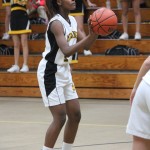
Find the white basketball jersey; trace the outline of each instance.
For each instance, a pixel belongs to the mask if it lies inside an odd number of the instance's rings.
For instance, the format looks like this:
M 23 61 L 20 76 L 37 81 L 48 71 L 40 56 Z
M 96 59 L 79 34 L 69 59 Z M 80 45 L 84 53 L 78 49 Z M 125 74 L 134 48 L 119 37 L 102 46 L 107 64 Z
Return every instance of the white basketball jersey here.
M 67 64 L 71 62 L 72 58 L 72 56 L 71 56 L 68 58 L 66 58 L 64 54 L 63 54 L 56 41 L 54 34 L 50 31 L 49 27 L 50 23 L 54 21 L 54 20 L 58 20 L 62 23 L 64 30 L 64 35 L 67 41 L 70 46 L 75 44 L 77 41 L 77 24 L 75 18 L 71 16 L 69 16 L 70 21 L 70 25 L 61 15 L 57 14 L 51 19 L 48 25 L 46 33 L 46 44 L 45 51 L 43 53 L 43 57 L 47 60 L 55 64 L 60 65 Z
M 145 75 L 143 78 L 143 79 L 146 83 L 150 85 L 150 69 Z

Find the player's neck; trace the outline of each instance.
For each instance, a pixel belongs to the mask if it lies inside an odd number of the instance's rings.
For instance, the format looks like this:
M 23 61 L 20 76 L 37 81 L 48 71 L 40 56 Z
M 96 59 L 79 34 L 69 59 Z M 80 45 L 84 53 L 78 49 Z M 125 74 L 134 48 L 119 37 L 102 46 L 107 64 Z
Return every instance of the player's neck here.
M 68 13 L 64 12 L 66 13 L 62 12 L 60 14 L 70 25 L 69 13 Z

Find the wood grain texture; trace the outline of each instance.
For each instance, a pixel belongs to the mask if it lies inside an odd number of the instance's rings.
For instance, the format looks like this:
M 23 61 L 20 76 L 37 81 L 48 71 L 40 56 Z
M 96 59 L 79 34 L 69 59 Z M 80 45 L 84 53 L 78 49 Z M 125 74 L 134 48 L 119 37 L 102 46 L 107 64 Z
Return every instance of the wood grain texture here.
M 131 89 L 111 89 L 107 88 L 103 89 L 97 88 L 76 88 L 77 92 L 79 96 L 79 98 L 83 98 L 100 99 L 127 99 L 128 101 L 131 91 Z M 38 87 L 0 87 L 0 96 L 6 97 L 10 96 L 9 97 L 41 97 L 41 95 L 40 91 Z M 42 102 L 42 99 L 41 100 Z
M 143 55 L 139 56 L 97 56 L 91 55 L 93 56 L 79 56 L 78 60 L 79 60 L 77 64 L 73 64 L 73 69 L 76 70 L 89 70 L 93 71 L 100 70 L 98 71 L 106 70 L 104 71 L 112 70 L 125 71 L 129 70 L 131 71 L 136 70 L 134 71 L 139 70 L 140 67 L 143 62 L 146 58 L 148 56 Z M 14 62 L 14 57 L 12 56 L 0 56 L 0 59 L 1 69 L 6 69 L 10 67 Z M 42 57 L 37 55 L 31 55 L 30 54 L 28 63 L 30 68 L 31 69 L 37 69 L 39 63 Z M 21 55 L 20 60 L 20 68 L 23 62 L 23 58 Z M 5 61 L 6 60 L 8 61 Z
M 104 54 L 106 50 L 113 47 L 117 45 L 128 45 L 126 46 L 137 48 L 139 50 L 140 54 L 150 54 L 150 49 L 149 44 L 150 46 L 150 40 L 148 39 L 142 39 L 140 42 L 136 40 L 120 40 L 112 39 L 114 40 L 104 39 L 98 39 L 91 45 L 90 49 L 91 49 L 93 54 Z M 28 41 L 29 49 L 29 54 L 37 54 L 41 55 L 45 48 L 45 40 L 30 40 Z M 13 46 L 13 44 L 12 40 L 0 40 L 0 43 L 3 44 L 14 47 Z M 83 50 L 81 48 L 79 51 L 79 54 L 83 54 Z M 20 48 L 20 49 L 22 53 L 22 48 Z
M 137 76 L 138 71 L 141 66 L 143 62 L 150 53 L 150 40 L 149 38 L 150 34 L 149 25 L 148 21 L 150 20 L 150 9 L 142 8 L 141 11 L 142 20 L 141 27 L 141 33 L 144 38 L 140 41 L 132 40 L 135 33 L 135 27 L 133 9 L 129 9 L 128 18 L 130 22 L 128 28 L 129 33 L 131 40 L 120 40 L 116 39 L 112 40 L 102 39 L 97 39 L 93 45 L 90 48 L 93 54 L 92 56 L 84 56 L 81 48 L 79 51 L 79 63 L 73 65 L 73 73 L 72 71 L 73 78 L 79 98 L 86 98 L 109 99 L 127 99 L 128 101 L 133 86 Z M 29 40 L 29 63 L 30 72 L 26 73 L 7 73 L 5 70 L 11 66 L 14 62 L 14 56 L 0 56 L 0 96 L 41 97 L 41 94 L 38 85 L 37 76 L 36 72 L 39 62 L 42 57 L 42 53 L 45 47 L 45 40 Z M 117 45 L 126 45 L 132 47 L 138 48 L 141 54 L 137 56 L 104 56 L 105 50 Z M 121 32 L 123 31 L 122 26 L 121 20 L 122 10 L 115 9 L 117 8 L 116 0 L 111 0 L 111 5 L 113 10 L 118 18 L 118 24 L 117 29 Z M 105 0 L 90 0 L 95 3 L 96 3 L 98 7 L 92 8 L 88 7 L 85 12 L 85 20 L 87 20 L 89 15 L 98 8 L 106 6 Z M 4 32 L 5 8 L 1 6 L 1 0 L 0 3 L 0 38 Z M 37 25 L 31 25 L 32 33 L 45 33 L 46 29 L 46 25 Z M 9 46 L 13 46 L 12 38 L 8 41 L 0 40 L 0 44 L 5 44 Z M 23 62 L 22 53 L 22 48 L 20 48 L 21 54 L 19 61 L 21 67 Z M 88 29 L 87 24 L 84 24 L 85 31 L 88 33 Z
M 100 72 L 73 72 L 73 80 L 75 84 L 76 87 L 85 88 L 85 87 L 96 88 L 132 88 L 136 78 L 137 74 L 137 73 L 115 73 L 106 73 L 108 72 L 103 73 L 99 71 Z M 35 72 L 25 73 L 10 73 L 0 72 L 0 87 L 6 86 L 11 87 L 37 87 L 38 85 L 37 79 L 37 75 Z

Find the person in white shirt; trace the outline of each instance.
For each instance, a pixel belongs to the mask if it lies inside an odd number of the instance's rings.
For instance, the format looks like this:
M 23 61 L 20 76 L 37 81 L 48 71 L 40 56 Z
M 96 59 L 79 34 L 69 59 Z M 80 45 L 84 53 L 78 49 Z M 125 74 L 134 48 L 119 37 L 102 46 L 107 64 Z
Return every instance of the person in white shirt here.
M 132 107 L 131 105 L 131 110 L 128 123 L 127 126 L 126 132 L 129 134 L 130 134 L 134 137 L 133 138 L 132 150 L 150 150 L 150 55 L 144 62 L 141 67 L 138 74 L 133 88 L 130 96 L 130 100 Z

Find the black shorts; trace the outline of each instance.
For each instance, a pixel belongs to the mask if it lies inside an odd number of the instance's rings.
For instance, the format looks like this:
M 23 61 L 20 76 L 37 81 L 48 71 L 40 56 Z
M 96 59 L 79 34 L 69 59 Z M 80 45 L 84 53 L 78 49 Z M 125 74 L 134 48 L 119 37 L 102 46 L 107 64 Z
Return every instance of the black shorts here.
M 31 33 L 30 24 L 30 22 L 26 11 L 22 10 L 15 10 L 11 11 L 10 27 L 10 28 L 8 33 L 11 34 L 18 34 Z
M 84 5 L 82 1 L 83 0 L 76 0 L 76 9 L 75 10 L 71 10 L 70 13 L 71 16 L 77 16 L 84 15 Z
M 2 0 L 2 6 L 10 6 L 10 0 Z

